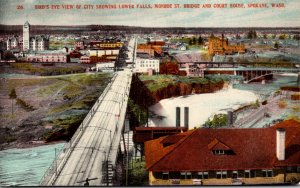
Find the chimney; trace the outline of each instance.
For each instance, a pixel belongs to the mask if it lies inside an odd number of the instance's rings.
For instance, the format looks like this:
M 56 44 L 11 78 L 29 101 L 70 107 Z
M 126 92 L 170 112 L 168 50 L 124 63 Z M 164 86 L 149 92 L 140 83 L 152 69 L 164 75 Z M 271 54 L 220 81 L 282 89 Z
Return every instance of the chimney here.
M 180 107 L 176 107 L 176 127 L 179 128 L 180 126 Z
M 232 125 L 234 121 L 233 118 L 233 111 L 228 111 L 227 114 L 227 125 L 230 126 Z
M 277 128 L 279 129 L 276 129 L 276 153 L 277 159 L 281 161 L 281 160 L 285 160 L 285 142 L 286 138 L 285 129 L 281 128 Z
M 184 107 L 184 127 L 188 129 L 189 129 L 189 107 Z

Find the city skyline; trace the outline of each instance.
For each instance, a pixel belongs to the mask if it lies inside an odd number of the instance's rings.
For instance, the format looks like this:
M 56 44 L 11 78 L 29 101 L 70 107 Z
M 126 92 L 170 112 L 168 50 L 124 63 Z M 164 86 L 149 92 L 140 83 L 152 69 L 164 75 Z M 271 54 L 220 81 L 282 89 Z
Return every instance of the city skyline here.
M 45 0 L 36 1 L 30 0 L 12 1 L 4 0 L 0 0 L 2 5 L 0 8 L 1 14 L 0 24 L 11 25 L 23 25 L 27 19 L 33 25 L 119 25 L 149 27 L 300 27 L 300 2 L 296 0 L 269 2 L 265 3 L 285 3 L 285 8 L 244 8 L 206 9 L 202 8 L 198 9 L 187 9 L 183 8 L 175 9 L 140 9 L 136 8 L 132 9 L 79 9 L 65 10 L 61 9 L 57 10 L 42 10 L 34 9 L 34 5 L 39 5 L 70 4 L 74 5 L 78 4 L 82 6 L 86 5 L 113 4 L 124 4 L 128 3 L 121 0 L 112 1 L 108 0 L 99 1 L 91 0 L 82 2 L 78 0 L 70 2 L 63 0 L 53 0 L 49 1 Z M 184 3 L 211 3 L 209 4 L 220 3 L 264 3 L 259 1 L 239 0 L 241 1 L 209 0 L 204 2 L 195 0 L 187 1 L 169 1 L 154 0 L 150 2 L 146 0 L 136 0 L 129 3 L 132 4 L 146 4 L 165 3 L 180 4 L 182 7 Z M 24 9 L 20 10 L 15 9 L 18 5 L 22 5 Z

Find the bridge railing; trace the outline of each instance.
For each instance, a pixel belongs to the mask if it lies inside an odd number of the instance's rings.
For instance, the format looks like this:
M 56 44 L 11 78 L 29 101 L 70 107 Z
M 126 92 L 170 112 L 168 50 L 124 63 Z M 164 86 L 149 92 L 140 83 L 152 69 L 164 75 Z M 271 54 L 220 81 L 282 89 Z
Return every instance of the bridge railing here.
M 55 158 L 49 167 L 46 171 L 41 179 L 40 184 L 41 185 L 53 185 L 51 184 L 57 179 L 51 176 L 55 175 L 55 177 L 58 177 L 57 176 L 63 168 L 70 155 L 72 151 L 72 147 L 76 146 L 88 123 L 90 122 L 91 118 L 98 107 L 101 104 L 102 100 L 109 90 L 116 77 L 116 73 L 114 75 L 111 80 L 111 81 L 106 87 L 102 93 L 88 113 L 74 134 L 69 142 L 65 144 L 63 148 L 58 155 L 55 156 Z

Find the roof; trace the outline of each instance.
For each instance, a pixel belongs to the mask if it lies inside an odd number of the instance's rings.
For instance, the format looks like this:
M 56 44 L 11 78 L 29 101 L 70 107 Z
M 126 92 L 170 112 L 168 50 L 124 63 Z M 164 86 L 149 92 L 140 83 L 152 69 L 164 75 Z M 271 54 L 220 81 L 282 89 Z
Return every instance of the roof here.
M 26 25 L 30 25 L 28 21 L 27 20 L 24 24 L 24 27 Z
M 300 123 L 294 120 L 288 120 L 269 128 L 235 129 L 212 129 L 202 128 L 179 134 L 159 138 L 145 143 L 145 148 L 146 166 L 147 170 L 156 172 L 167 171 L 196 171 L 219 170 L 235 170 L 258 169 L 266 169 L 278 166 L 296 165 L 300 165 Z M 284 128 L 286 131 L 286 160 L 282 161 L 278 161 L 276 157 L 276 128 Z M 231 150 L 230 154 L 220 155 L 216 155 L 211 151 L 216 149 Z M 164 145 L 165 141 L 169 143 Z

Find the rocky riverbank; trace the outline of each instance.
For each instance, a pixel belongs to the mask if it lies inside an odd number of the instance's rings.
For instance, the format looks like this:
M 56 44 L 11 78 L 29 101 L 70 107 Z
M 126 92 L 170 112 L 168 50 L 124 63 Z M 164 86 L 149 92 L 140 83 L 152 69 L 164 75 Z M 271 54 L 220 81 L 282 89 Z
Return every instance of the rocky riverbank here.
M 65 140 L 69 140 L 72 136 L 93 104 L 105 88 L 110 79 L 111 74 L 95 73 L 84 73 L 80 74 L 74 74 L 59 76 L 49 76 L 45 77 L 41 76 L 33 77 L 14 77 L 8 76 L 0 80 L 0 143 L 0 149 L 13 148 L 19 148 L 43 145 L 47 143 Z M 16 98 L 10 98 L 10 95 L 13 89 L 16 91 Z M 29 106 L 32 108 L 27 108 Z

